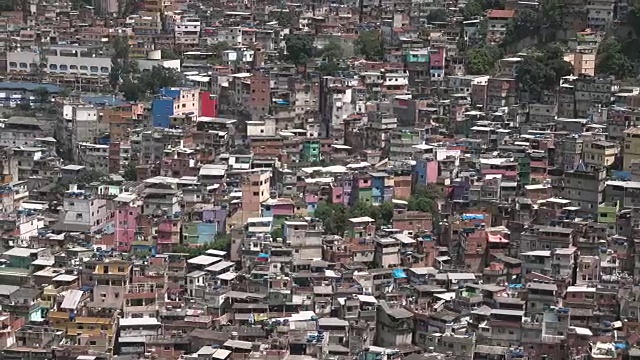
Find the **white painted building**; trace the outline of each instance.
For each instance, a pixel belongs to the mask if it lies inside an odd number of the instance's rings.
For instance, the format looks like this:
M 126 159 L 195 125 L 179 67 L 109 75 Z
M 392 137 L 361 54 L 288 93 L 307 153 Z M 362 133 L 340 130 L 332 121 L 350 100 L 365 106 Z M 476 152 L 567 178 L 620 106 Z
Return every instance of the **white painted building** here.
M 200 33 L 201 29 L 201 24 L 200 20 L 196 17 L 184 17 L 179 20 L 175 23 L 174 32 L 176 45 L 177 44 L 197 45 L 199 42 Z
M 98 199 L 82 190 L 78 190 L 77 185 L 72 184 L 64 196 L 63 206 L 63 210 L 60 221 L 55 226 L 57 229 L 71 231 L 94 232 L 102 228 L 108 219 L 110 214 L 105 199 Z
M 47 61 L 48 65 L 46 71 L 51 74 L 73 74 L 108 77 L 111 69 L 111 57 L 107 54 L 96 54 L 90 51 L 89 48 L 76 46 L 53 46 L 48 49 Z M 19 51 L 8 52 L 6 63 L 8 73 L 30 72 L 40 60 L 39 55 L 36 50 L 25 50 Z M 144 59 L 137 59 L 140 70 L 149 70 L 158 65 L 174 69 L 180 72 L 180 60 Z

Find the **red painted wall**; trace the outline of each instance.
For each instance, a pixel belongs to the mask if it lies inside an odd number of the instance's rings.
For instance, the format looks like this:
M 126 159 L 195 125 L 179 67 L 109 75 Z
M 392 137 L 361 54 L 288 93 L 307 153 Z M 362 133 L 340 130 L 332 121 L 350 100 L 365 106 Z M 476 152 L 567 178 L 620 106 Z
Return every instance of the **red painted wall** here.
M 200 112 L 199 116 L 214 117 L 218 117 L 218 100 L 217 95 L 213 95 L 209 92 L 205 92 L 201 91 L 200 94 Z

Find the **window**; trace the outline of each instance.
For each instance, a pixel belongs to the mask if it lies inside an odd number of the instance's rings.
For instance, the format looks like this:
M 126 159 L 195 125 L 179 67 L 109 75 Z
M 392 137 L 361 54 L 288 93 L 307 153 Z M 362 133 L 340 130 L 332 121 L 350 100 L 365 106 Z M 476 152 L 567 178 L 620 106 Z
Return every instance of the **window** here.
M 54 71 L 58 69 L 58 66 L 55 64 L 50 64 L 49 67 L 49 69 Z
M 108 67 L 101 67 L 100 70 L 103 73 L 109 73 L 110 71 Z
M 96 73 L 100 70 L 99 69 L 97 66 L 91 66 L 90 69 L 91 72 Z
M 84 65 L 81 65 L 80 67 L 80 71 L 88 71 L 88 67 Z
M 21 69 L 27 69 L 28 67 L 27 63 L 20 63 L 19 66 Z
M 92 340 L 90 341 L 89 342 L 90 346 L 96 346 L 97 344 L 97 342 L 93 340 Z
M 76 71 L 78 70 L 78 66 L 76 65 L 70 65 L 69 68 L 71 71 Z
M 17 68 L 17 66 L 18 66 L 16 62 L 10 62 L 9 65 L 10 68 Z

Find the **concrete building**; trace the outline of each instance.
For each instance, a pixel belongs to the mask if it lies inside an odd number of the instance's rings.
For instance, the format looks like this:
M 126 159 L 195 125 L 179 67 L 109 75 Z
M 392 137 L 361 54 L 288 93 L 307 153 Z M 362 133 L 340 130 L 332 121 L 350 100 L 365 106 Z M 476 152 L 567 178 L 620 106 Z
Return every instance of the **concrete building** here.
M 631 164 L 640 161 L 640 127 L 633 127 L 624 131 L 624 139 L 623 160 L 623 170 L 632 170 Z
M 55 224 L 54 228 L 65 231 L 72 231 L 88 233 L 94 233 L 103 228 L 107 221 L 111 216 L 111 212 L 107 207 L 107 200 L 98 198 L 89 192 L 78 189 L 77 185 L 73 184 L 65 194 L 63 202 L 63 209 L 60 220 Z
M 606 184 L 606 170 L 603 168 L 592 171 L 588 171 L 585 169 L 581 169 L 565 172 L 564 181 L 564 188 L 562 191 L 562 197 L 571 201 L 573 206 L 579 207 L 581 211 L 596 214 L 599 204 L 603 203 L 603 194 Z
M 582 138 L 576 135 L 572 135 L 563 138 L 559 140 L 559 144 L 557 145 L 556 158 L 556 162 L 557 166 L 565 171 L 570 171 L 576 169 L 582 158 L 584 144 Z
M 510 20 L 515 17 L 515 10 L 491 10 L 487 15 L 488 21 L 487 38 L 487 42 L 491 44 L 497 44 L 501 43 L 504 39 L 506 35 L 507 30 L 507 26 Z
M 104 54 L 97 50 L 87 47 L 55 45 L 48 48 L 47 53 L 48 65 L 45 71 L 50 74 L 54 74 L 107 77 L 111 69 L 111 59 L 108 54 Z M 9 51 L 6 56 L 7 70 L 8 73 L 27 73 L 31 71 L 34 65 L 39 62 L 39 54 L 35 50 Z M 162 66 L 180 71 L 180 60 L 171 60 L 153 59 L 150 58 L 146 59 L 137 59 L 141 71 L 152 69 L 155 66 Z
M 170 118 L 173 116 L 189 116 L 196 119 L 199 113 L 200 100 L 198 88 L 162 88 L 160 92 L 159 96 L 153 100 L 152 107 L 152 123 L 154 127 L 159 127 L 166 128 L 170 126 Z
M 604 31 L 610 23 L 611 24 L 614 18 L 614 7 L 617 1 L 609 0 L 589 0 L 586 7 L 587 9 L 587 28 L 592 30 L 599 31 Z
M 413 336 L 413 314 L 404 308 L 392 308 L 384 300 L 379 302 L 377 313 L 376 342 L 378 346 L 389 347 L 398 347 L 406 345 L 408 346 L 412 344 Z
M 44 138 L 51 135 L 53 128 L 53 122 L 46 122 L 30 117 L 13 116 L 0 125 L 0 146 L 6 147 L 33 146 L 37 138 Z
M 188 49 L 193 48 L 199 46 L 199 42 L 201 26 L 200 18 L 193 16 L 185 16 L 175 23 L 174 31 L 175 41 L 176 46 L 182 49 Z
M 574 71 L 574 75 L 578 76 L 582 74 L 584 75 L 595 76 L 596 53 L 592 52 L 587 53 L 583 52 L 570 52 L 565 54 L 564 60 L 572 64 Z
M 620 150 L 619 144 L 613 142 L 601 140 L 588 140 L 584 142 L 582 158 L 583 162 L 587 168 L 587 169 L 592 170 L 603 167 L 607 168 L 613 165 Z

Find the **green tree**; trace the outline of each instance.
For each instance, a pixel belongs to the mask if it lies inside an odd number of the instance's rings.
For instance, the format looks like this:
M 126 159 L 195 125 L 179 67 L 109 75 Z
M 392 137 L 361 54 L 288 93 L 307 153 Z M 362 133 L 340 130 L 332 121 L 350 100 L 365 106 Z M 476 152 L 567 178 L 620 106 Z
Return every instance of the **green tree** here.
M 218 42 L 207 47 L 206 50 L 212 54 L 211 58 L 208 59 L 208 62 L 213 65 L 222 65 L 223 52 L 229 50 L 234 49 L 228 42 L 222 41 L 223 42 Z
M 541 3 L 541 11 L 539 12 L 542 18 L 542 26 L 547 28 L 556 29 L 561 29 L 564 27 L 563 16 L 563 5 L 557 0 L 543 0 Z
M 467 54 L 468 63 L 467 64 L 467 73 L 473 75 L 490 75 L 495 69 L 496 64 L 503 54 L 499 48 L 494 46 L 486 46 L 469 50 Z
M 393 218 L 394 214 L 394 206 L 392 202 L 385 202 L 379 207 L 380 215 L 380 220 L 383 224 L 387 225 L 392 223 Z
M 181 58 L 180 54 L 175 51 L 172 49 L 162 49 L 161 51 L 161 55 L 162 59 L 168 60 L 172 60 L 179 59 Z
M 33 90 L 33 94 L 41 106 L 43 106 L 47 103 L 48 103 L 50 96 L 50 94 L 47 88 L 43 86 L 39 86 Z
M 157 93 L 160 88 L 169 87 L 174 87 L 182 85 L 182 75 L 174 69 L 165 67 L 160 65 L 156 65 L 149 71 L 145 71 L 141 73 L 137 81 L 146 92 L 153 94 Z
M 339 204 L 323 203 L 325 202 L 319 204 L 314 213 L 314 217 L 322 219 L 325 233 L 342 236 L 346 229 L 347 211 L 345 205 Z
M 172 251 L 178 253 L 183 253 L 188 254 L 187 257 L 189 259 L 205 254 L 207 250 L 213 249 L 216 250 L 229 252 L 231 247 L 231 236 L 225 233 L 221 233 L 216 236 L 214 241 L 203 245 L 198 247 L 191 247 L 184 245 L 180 245 L 173 247 Z
M 278 23 L 278 25 L 284 28 L 290 28 L 294 26 L 295 21 L 295 17 L 292 12 L 287 10 L 280 9 L 277 11 L 271 11 L 270 14 L 271 18 Z
M 570 63 L 564 61 L 562 49 L 557 46 L 547 46 L 539 53 L 527 56 L 525 58 L 518 67 L 516 74 L 516 79 L 518 82 L 521 92 L 525 92 L 529 94 L 530 100 L 535 100 L 540 101 L 545 91 L 551 90 L 555 90 L 559 84 L 561 78 L 572 74 L 573 70 Z
M 480 17 L 484 16 L 485 12 L 490 9 L 504 9 L 505 5 L 505 0 L 471 0 L 465 4 L 461 11 L 464 20 L 469 20 Z
M 318 66 L 317 71 L 321 74 L 326 76 L 327 75 L 332 75 L 341 70 L 343 68 L 336 62 L 332 61 L 330 62 L 324 61 Z
M 277 226 L 276 229 L 275 227 L 271 233 L 272 240 L 273 239 L 284 238 L 284 228 L 283 230 L 282 226 Z
M 313 56 L 315 49 L 313 45 L 313 39 L 310 35 L 296 34 L 292 34 L 285 37 L 286 51 L 286 60 L 291 62 L 296 65 L 305 65 L 308 61 Z
M 371 61 L 378 61 L 383 59 L 384 53 L 384 46 L 381 34 L 379 31 L 364 31 L 359 33 L 359 37 L 355 40 L 354 45 L 357 53 L 363 56 L 366 60 Z
M 524 9 L 516 11 L 516 17 L 508 23 L 507 32 L 504 44 L 515 44 L 526 38 L 543 35 L 550 30 L 554 36 L 555 32 L 564 28 L 564 24 L 562 16 L 563 12 L 562 6 L 558 0 L 544 0 L 540 6 L 540 10 L 536 11 L 529 9 Z M 547 40 L 542 39 L 543 42 Z
M 119 91 L 121 92 L 123 97 L 128 101 L 132 102 L 136 102 L 140 100 L 144 96 L 145 92 L 145 88 L 137 81 L 131 80 L 133 79 L 126 78 L 119 87 Z
M 137 181 L 137 174 L 136 165 L 134 162 L 130 161 L 126 166 L 124 169 L 123 174 L 123 178 L 127 181 Z
M 109 76 L 109 82 L 113 90 L 117 92 L 120 85 L 126 78 L 130 79 L 139 71 L 137 61 L 130 59 L 130 46 L 128 42 L 128 38 L 123 36 L 119 36 L 114 39 L 112 46 L 113 48 L 113 54 L 111 58 L 111 70 Z
M 486 9 L 483 8 L 482 1 L 475 0 L 471 0 L 465 4 L 461 11 L 462 17 L 463 15 L 464 20 L 471 20 L 475 18 L 481 17 L 484 13 Z
M 449 17 L 447 12 L 446 9 L 442 8 L 438 8 L 438 9 L 433 10 L 428 13 L 426 18 L 427 18 L 428 23 L 441 22 L 447 22 Z
M 629 58 L 624 54 L 622 46 L 618 40 L 612 37 L 603 40 L 600 44 L 597 51 L 596 72 L 597 74 L 608 75 L 613 75 L 617 78 L 621 79 L 633 74 L 634 67 Z
M 530 9 L 523 9 L 518 11 L 515 18 L 509 21 L 507 25 L 507 29 L 504 42 L 506 44 L 514 44 L 519 42 L 522 40 L 531 36 L 536 36 L 540 33 L 541 27 L 540 18 L 537 12 Z
M 87 169 L 80 174 L 77 178 L 72 181 L 67 180 L 66 183 L 68 184 L 72 183 L 76 183 L 81 190 L 90 184 L 100 182 L 108 176 L 106 174 L 96 170 L 91 169 Z M 69 187 L 65 186 L 65 190 Z
M 407 209 L 410 211 L 416 211 L 427 212 L 433 214 L 437 214 L 437 199 L 439 195 L 437 191 L 433 187 L 429 186 L 418 186 L 413 192 L 409 199 Z
M 320 50 L 320 54 L 322 58 L 328 62 L 334 62 L 339 59 L 343 57 L 343 49 L 340 43 L 333 39 L 332 39 Z

